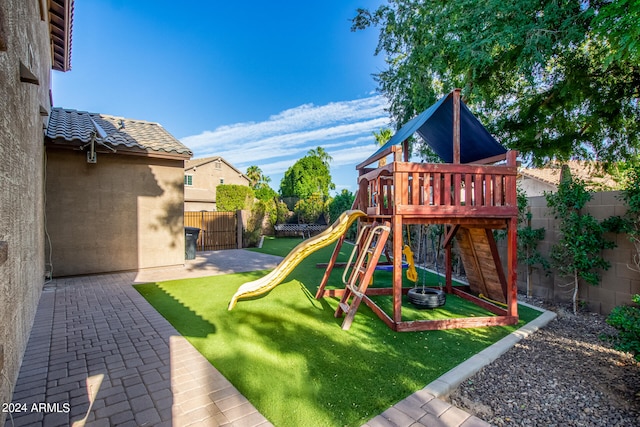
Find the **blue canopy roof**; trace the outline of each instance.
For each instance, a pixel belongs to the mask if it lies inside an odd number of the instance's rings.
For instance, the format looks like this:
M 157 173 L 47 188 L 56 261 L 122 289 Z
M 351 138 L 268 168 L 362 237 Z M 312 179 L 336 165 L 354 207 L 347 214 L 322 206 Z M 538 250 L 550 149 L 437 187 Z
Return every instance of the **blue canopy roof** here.
M 453 163 L 453 91 L 420 114 L 409 121 L 385 144 L 369 158 L 375 156 L 391 146 L 400 144 L 405 140 L 417 132 L 421 137 L 442 160 L 447 163 Z M 499 143 L 493 137 L 470 111 L 464 103 L 460 100 L 460 163 L 469 163 L 506 153 L 506 149 Z

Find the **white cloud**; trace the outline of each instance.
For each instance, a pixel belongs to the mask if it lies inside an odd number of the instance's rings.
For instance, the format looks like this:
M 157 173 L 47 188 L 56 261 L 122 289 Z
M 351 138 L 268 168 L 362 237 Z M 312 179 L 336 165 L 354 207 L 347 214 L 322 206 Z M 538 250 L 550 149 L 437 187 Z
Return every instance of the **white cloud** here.
M 333 158 L 331 165 L 334 166 L 338 166 L 350 164 L 358 164 L 362 162 L 375 152 L 378 147 L 374 144 L 368 144 L 362 146 L 346 148 L 330 153 Z
M 320 106 L 306 104 L 280 112 L 261 122 L 247 122 L 221 126 L 211 131 L 205 131 L 199 134 L 182 138 L 181 142 L 193 150 L 196 158 L 211 156 L 222 156 L 241 170 L 245 170 L 248 166 L 257 165 L 264 173 L 272 178 L 272 187 L 277 188 L 284 172 L 312 148 L 323 147 L 333 159 L 331 163 L 331 171 L 335 182 L 352 181 L 351 175 L 355 176 L 355 165 L 363 161 L 377 149 L 372 132 L 390 126 L 390 120 L 385 110 L 386 102 L 382 96 L 371 96 L 363 99 L 331 103 Z M 352 185 L 340 185 L 345 188 Z
M 233 163 L 259 163 L 280 157 L 303 156 L 310 147 L 323 146 L 339 147 L 342 139 L 352 139 L 359 136 L 371 138 L 371 132 L 389 124 L 389 118 L 384 110 L 386 103 L 380 95 L 367 98 L 350 101 L 332 103 L 321 106 L 307 104 L 281 112 L 262 122 L 249 122 L 222 126 L 212 131 L 205 131 L 199 134 L 182 138 L 181 142 L 193 150 L 197 158 L 209 155 L 219 155 Z

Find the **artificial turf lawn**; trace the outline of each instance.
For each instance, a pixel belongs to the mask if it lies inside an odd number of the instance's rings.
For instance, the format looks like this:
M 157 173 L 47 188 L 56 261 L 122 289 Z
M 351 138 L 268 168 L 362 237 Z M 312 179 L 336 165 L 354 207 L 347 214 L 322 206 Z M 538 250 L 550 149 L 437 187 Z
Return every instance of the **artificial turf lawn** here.
M 263 297 L 240 301 L 232 311 L 227 311 L 227 304 L 241 283 L 264 276 L 265 271 L 138 285 L 137 290 L 229 380 L 266 417 L 276 426 L 309 426 L 360 425 L 437 378 L 444 373 L 540 314 L 535 310 L 520 306 L 521 322 L 517 326 L 400 333 L 390 330 L 362 303 L 349 332 L 340 329 L 342 320 L 333 317 L 338 300 L 330 298 L 315 300 L 314 295 L 325 269 L 315 268 L 316 263 L 329 261 L 333 245 L 308 256 L 284 282 Z M 458 311 L 471 310 L 468 315 L 487 315 L 484 311 L 465 301 L 448 295 L 445 307 L 435 310 L 425 310 L 432 316 L 462 316 Z M 264 252 L 285 255 L 301 239 L 278 239 L 265 241 Z M 340 282 L 341 270 L 335 270 L 329 283 L 337 287 Z M 350 247 L 346 246 L 341 256 L 346 261 Z

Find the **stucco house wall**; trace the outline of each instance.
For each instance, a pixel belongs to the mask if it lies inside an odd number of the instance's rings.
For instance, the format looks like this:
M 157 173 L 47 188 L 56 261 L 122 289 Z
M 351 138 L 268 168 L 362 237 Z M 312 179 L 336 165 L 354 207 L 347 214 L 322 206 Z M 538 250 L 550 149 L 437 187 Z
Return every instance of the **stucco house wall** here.
M 49 94 L 51 69 L 52 65 L 48 18 L 46 10 L 42 10 L 39 1 L 3 0 L 0 4 L 0 113 L 0 402 L 10 402 L 13 388 L 27 342 L 44 281 L 43 180 L 43 127 L 51 107 Z M 21 64 L 36 78 L 36 82 L 21 81 Z M 5 413 L 0 412 L 0 424 L 4 424 Z
M 216 189 L 218 185 L 240 185 L 249 186 L 250 182 L 248 178 L 240 171 L 221 157 L 207 157 L 209 158 L 194 159 L 185 161 L 184 175 L 185 191 L 185 198 L 184 211 L 216 211 Z
M 613 177 L 604 171 L 601 164 L 597 162 L 593 162 L 572 160 L 564 163 L 552 163 L 544 167 L 536 168 L 520 168 L 518 178 L 518 185 L 527 197 L 531 197 L 544 196 L 545 192 L 556 192 L 563 173 L 569 173 L 574 177 L 584 181 L 588 190 L 596 192 L 601 191 L 610 191 L 619 189 L 619 186 Z
M 91 164 L 87 162 L 85 152 L 47 146 L 46 173 L 46 225 L 51 241 L 51 258 L 54 277 L 61 276 L 165 267 L 184 264 L 185 253 L 183 223 L 183 161 L 121 154 L 99 153 L 97 163 Z
M 528 197 L 532 197 L 543 196 L 547 192 L 552 192 L 558 190 L 556 185 L 526 176 L 521 176 L 518 181 L 518 184 L 521 189 Z

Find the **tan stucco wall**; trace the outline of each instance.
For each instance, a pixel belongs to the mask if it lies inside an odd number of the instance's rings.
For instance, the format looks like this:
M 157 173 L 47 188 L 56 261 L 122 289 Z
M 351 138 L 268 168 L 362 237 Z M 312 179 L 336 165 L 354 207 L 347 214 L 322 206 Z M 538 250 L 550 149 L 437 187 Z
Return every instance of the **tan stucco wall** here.
M 185 186 L 185 211 L 202 211 L 200 210 L 212 211 L 216 210 L 215 199 L 216 201 L 216 187 L 221 184 L 221 179 L 225 185 L 240 185 L 249 186 L 249 182 L 247 178 L 232 168 L 223 161 L 220 161 L 220 168 L 216 168 L 216 161 L 211 162 L 197 167 L 195 171 L 191 168 L 185 170 L 184 175 L 192 175 L 192 186 Z
M 48 22 L 41 19 L 37 1 L 3 0 L 0 4 L 0 38 L 0 46 L 6 46 L 6 50 L 0 50 L 0 330 L 0 402 L 9 402 L 33 321 L 44 280 L 43 189 L 42 181 L 43 137 L 43 124 L 46 117 L 40 116 L 39 108 L 50 109 L 49 96 L 51 59 L 49 45 Z M 40 85 L 19 82 L 19 65 L 21 60 L 37 77 Z M 5 413 L 0 412 L 0 425 L 4 425 Z
M 189 202 L 185 201 L 184 208 L 185 211 L 190 212 L 211 211 L 215 211 L 216 207 L 215 203 L 209 202 Z
M 143 269 L 184 264 L 185 256 L 183 218 L 183 161 L 152 158 L 119 154 L 98 153 L 97 164 L 87 164 L 85 152 L 51 148 L 47 148 L 46 173 L 46 223 L 52 246 L 53 276 L 60 276 Z

